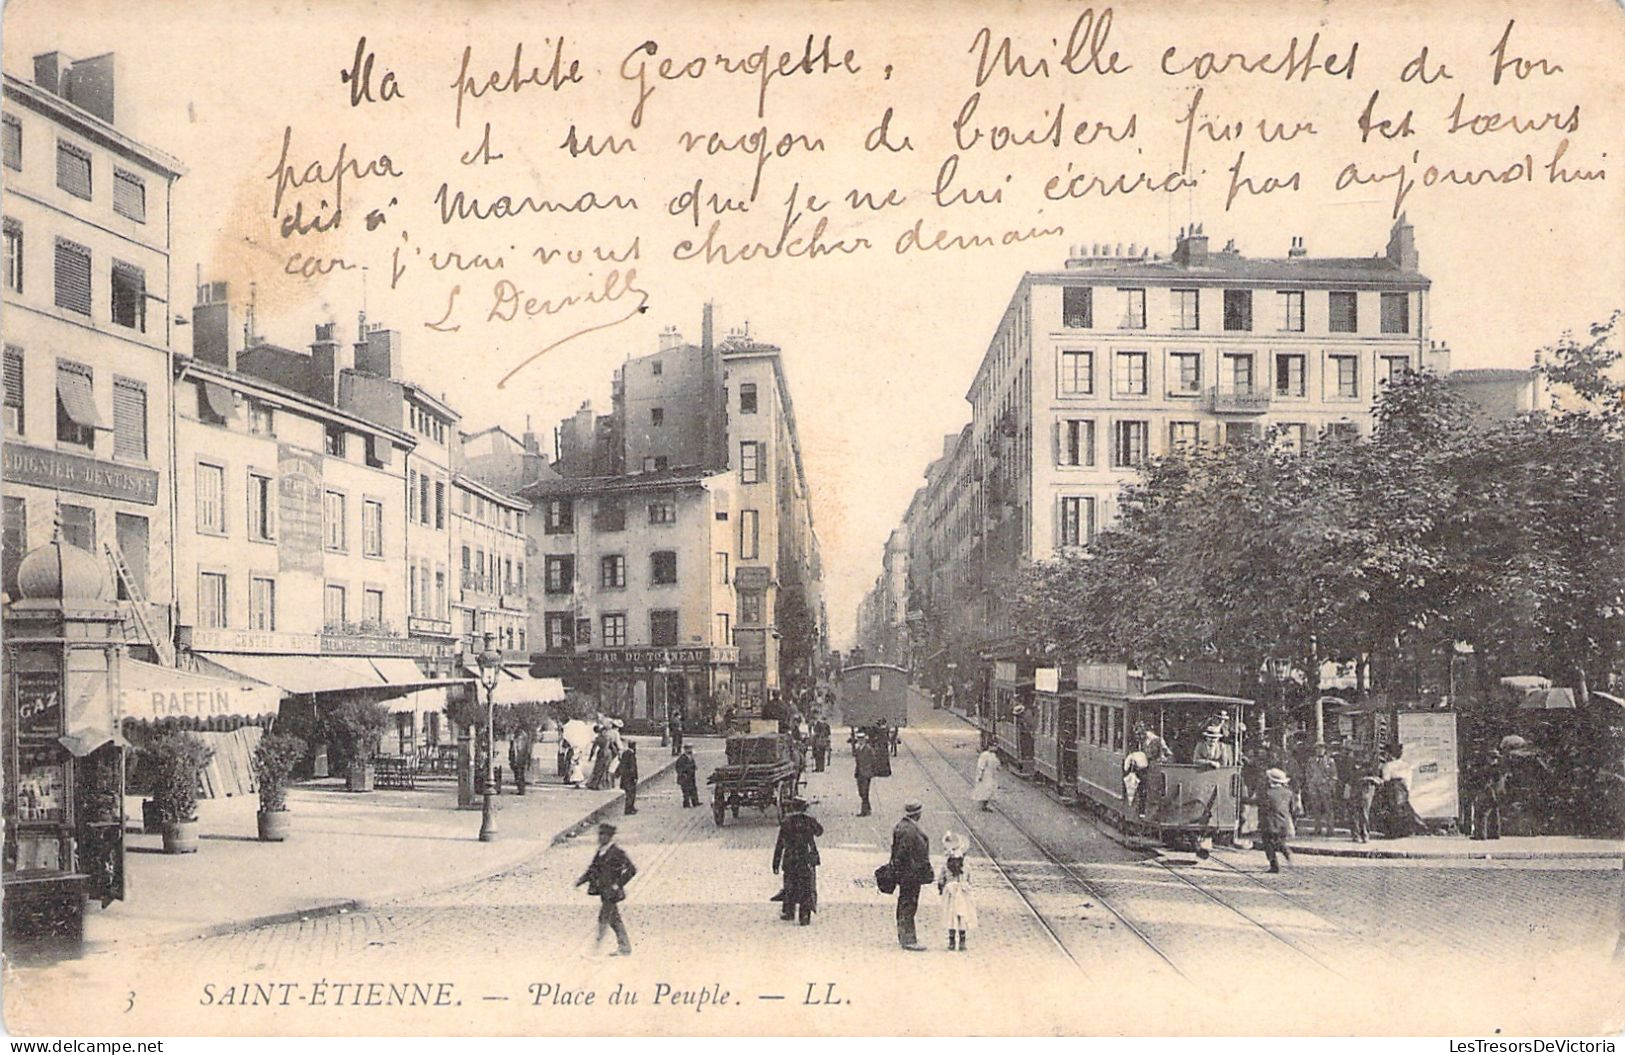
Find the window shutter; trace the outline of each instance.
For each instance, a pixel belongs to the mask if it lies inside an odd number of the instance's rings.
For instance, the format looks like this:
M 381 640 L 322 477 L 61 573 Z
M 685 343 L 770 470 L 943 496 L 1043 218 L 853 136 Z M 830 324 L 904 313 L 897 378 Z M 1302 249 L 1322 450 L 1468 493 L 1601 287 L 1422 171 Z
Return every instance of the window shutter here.
M 21 349 L 9 346 L 4 349 L 4 406 L 17 408 L 20 414 L 24 404 L 24 396 L 23 363 Z
M 54 270 L 55 284 L 55 305 L 87 316 L 91 314 L 91 258 L 89 248 L 59 237 L 56 242 Z
M 92 198 L 91 162 L 89 153 L 69 143 L 59 141 L 57 157 L 57 182 L 59 187 L 78 197 L 88 199 Z
M 1064 420 L 1058 420 L 1053 423 L 1052 430 L 1053 464 L 1059 466 L 1064 464 L 1063 457 L 1064 432 L 1065 424 Z
M 20 170 L 22 163 L 22 143 L 20 123 L 9 115 L 4 118 L 4 164 L 13 169 Z
M 147 400 L 145 386 L 138 382 L 125 379 L 116 379 L 114 387 L 114 412 L 115 454 L 131 457 L 145 459 L 148 453 L 147 420 Z
M 115 211 L 138 222 L 145 222 L 145 192 L 144 183 L 139 176 L 120 170 L 115 170 L 113 186 L 113 201 Z

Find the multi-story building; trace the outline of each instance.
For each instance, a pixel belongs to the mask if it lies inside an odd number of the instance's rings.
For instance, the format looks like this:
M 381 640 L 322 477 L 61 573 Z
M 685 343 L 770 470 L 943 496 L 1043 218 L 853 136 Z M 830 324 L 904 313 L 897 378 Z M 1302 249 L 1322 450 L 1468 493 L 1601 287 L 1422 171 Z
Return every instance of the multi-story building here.
M 929 540 L 911 570 L 917 597 L 909 606 L 926 614 L 941 610 L 945 586 L 955 608 L 972 613 L 983 658 L 1021 650 L 1011 638 L 1007 604 L 993 584 L 1020 565 L 1085 543 L 1115 515 L 1118 492 L 1148 459 L 1188 445 L 1227 443 L 1272 432 L 1286 446 L 1370 434 L 1374 399 L 1386 378 L 1423 365 L 1448 370 L 1448 360 L 1427 341 L 1429 281 L 1420 271 L 1413 229 L 1403 216 L 1391 229 L 1385 251 L 1372 257 L 1314 258 L 1296 237 L 1283 258 L 1249 258 L 1230 245 L 1212 252 L 1200 227 L 1182 232 L 1169 259 L 1137 248 L 1077 247 L 1061 271 L 1026 274 L 1017 285 L 967 393 L 973 420 L 953 452 L 936 463 L 911 536 Z M 948 633 L 939 624 L 925 633 L 943 643 Z
M 913 659 L 910 637 L 908 594 L 909 523 L 914 516 L 913 504 L 920 502 L 923 496 L 918 492 L 904 518 L 904 526 L 894 530 L 888 538 L 883 552 L 881 573 L 860 604 L 855 642 L 863 649 L 868 661 L 910 667 Z
M 484 647 L 485 635 L 490 635 L 494 646 L 529 661 L 529 624 L 526 523 L 531 504 L 459 472 L 452 476 L 452 542 L 456 573 L 452 604 L 453 622 L 465 657 L 476 656 Z
M 23 553 L 50 540 L 58 525 L 65 540 L 109 562 L 111 553 L 121 554 L 124 571 L 108 570 L 145 655 L 168 659 L 176 592 L 167 556 L 174 534 L 170 471 L 170 214 L 174 184 L 183 172 L 180 162 L 127 136 L 116 124 L 113 54 L 77 60 L 55 52 L 34 57 L 34 82 L 4 75 L 4 501 L 3 590 L 14 594 L 16 565 Z
M 533 670 L 595 693 L 601 709 L 644 729 L 659 726 L 675 711 L 684 713 L 691 726 L 709 725 L 735 703 L 739 651 L 732 643 L 742 613 L 735 604 L 733 548 L 736 512 L 731 474 L 685 469 L 611 477 L 565 477 L 528 484 L 521 493 L 535 504 L 527 520 L 533 564 L 528 579 Z

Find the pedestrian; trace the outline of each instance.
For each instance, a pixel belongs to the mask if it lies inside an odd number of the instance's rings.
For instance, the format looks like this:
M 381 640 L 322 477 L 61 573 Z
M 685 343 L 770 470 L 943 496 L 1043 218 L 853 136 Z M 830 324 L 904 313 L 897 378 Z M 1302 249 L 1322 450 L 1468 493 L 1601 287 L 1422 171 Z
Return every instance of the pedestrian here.
M 1235 753 L 1231 744 L 1224 742 L 1225 724 L 1221 717 L 1214 717 L 1207 722 L 1201 733 L 1202 740 L 1192 750 L 1192 764 L 1204 768 L 1218 768 L 1236 765 Z
M 808 803 L 796 797 L 787 803 L 788 814 L 781 823 L 773 856 L 773 872 L 783 875 L 781 918 L 786 921 L 798 918 L 801 926 L 808 926 L 817 907 L 816 869 L 820 862 L 816 839 L 824 833 L 821 824 L 807 813 Z
M 588 789 L 601 790 L 609 787 L 611 769 L 616 753 L 614 748 L 609 724 L 604 720 L 596 724 L 594 740 L 589 752 L 588 760 L 592 763 L 591 776 L 587 783 Z
M 830 724 L 821 714 L 814 724 L 812 733 L 815 768 L 816 772 L 823 772 L 828 764 L 831 752 L 831 740 L 832 732 Z
M 856 735 L 856 742 L 854 750 L 855 762 L 855 777 L 860 803 L 860 810 L 857 815 L 862 817 L 871 815 L 870 790 L 871 781 L 876 774 L 877 764 L 875 753 L 877 749 L 863 732 L 859 731 Z
M 983 811 L 991 810 L 992 802 L 998 791 L 1001 766 L 1000 760 L 991 740 L 986 740 L 977 761 L 974 787 L 971 793 L 972 800 L 978 803 Z
M 1325 742 L 1317 742 L 1305 766 L 1306 772 L 1305 787 L 1303 791 L 1305 812 L 1314 819 L 1316 835 L 1335 835 L 1336 820 L 1335 816 L 1339 785 L 1336 761 L 1331 757 Z
M 1410 762 L 1403 757 L 1403 745 L 1396 742 L 1388 744 L 1383 753 L 1383 761 L 1379 769 L 1381 805 L 1381 829 L 1387 838 L 1397 838 L 1417 834 L 1427 834 L 1427 829 L 1411 805 L 1410 796 L 1413 770 Z
M 598 849 L 586 870 L 576 882 L 576 887 L 586 883 L 588 896 L 598 896 L 601 902 L 594 950 L 601 946 L 606 933 L 613 930 L 617 940 L 617 952 L 611 955 L 629 956 L 632 950 L 627 931 L 620 913 L 620 902 L 626 898 L 625 887 L 638 872 L 627 853 L 615 844 L 616 826 L 602 822 L 598 827 Z
M 917 940 L 915 922 L 921 888 L 936 878 L 930 862 L 929 840 L 919 825 L 924 806 L 917 802 L 909 802 L 904 809 L 904 816 L 894 828 L 889 866 L 897 884 L 897 908 L 896 913 L 899 945 L 907 951 L 925 951 Z
M 568 745 L 567 750 L 568 782 L 570 786 L 580 788 L 586 779 L 586 775 L 583 752 L 574 745 Z
M 977 927 L 977 916 L 971 889 L 971 877 L 965 863 L 967 847 L 965 840 L 955 832 L 950 831 L 944 835 L 945 863 L 937 879 L 944 923 L 948 931 L 948 950 L 955 950 L 962 951 L 968 951 L 968 931 Z
M 1287 841 L 1295 836 L 1292 811 L 1294 797 L 1288 774 L 1280 768 L 1270 768 L 1266 773 L 1267 787 L 1259 803 L 1259 829 L 1262 847 L 1269 863 L 1269 871 L 1277 874 L 1280 870 L 1278 855 L 1290 864 L 1292 859 Z
M 619 757 L 619 783 L 625 794 L 624 814 L 628 816 L 637 814 L 636 799 L 639 777 L 637 755 L 634 743 L 627 740 Z
M 668 728 L 672 757 L 680 757 L 683 748 L 684 732 L 684 722 L 681 707 L 671 711 L 668 722 Z
M 1370 837 L 1373 807 L 1381 780 L 1367 755 L 1363 753 L 1354 760 L 1354 781 L 1351 787 L 1352 826 L 1354 842 L 1367 843 Z
M 693 746 L 685 744 L 682 753 L 678 757 L 675 764 L 677 779 L 683 798 L 682 805 L 684 809 L 701 805 L 697 790 L 697 764 L 693 754 Z
M 1507 795 L 1508 772 L 1498 751 L 1492 751 L 1487 757 L 1483 784 L 1473 802 L 1473 813 L 1472 838 L 1476 840 L 1499 840 L 1501 836 L 1501 823 L 1502 805 Z

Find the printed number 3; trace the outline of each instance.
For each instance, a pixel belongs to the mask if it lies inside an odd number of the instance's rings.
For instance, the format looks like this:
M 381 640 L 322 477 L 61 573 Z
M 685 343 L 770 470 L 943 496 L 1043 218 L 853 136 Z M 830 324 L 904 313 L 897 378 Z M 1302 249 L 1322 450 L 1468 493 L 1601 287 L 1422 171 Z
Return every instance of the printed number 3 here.
M 128 992 L 128 1002 L 124 1013 L 129 1013 L 133 1008 L 136 996 L 136 992 L 132 990 Z

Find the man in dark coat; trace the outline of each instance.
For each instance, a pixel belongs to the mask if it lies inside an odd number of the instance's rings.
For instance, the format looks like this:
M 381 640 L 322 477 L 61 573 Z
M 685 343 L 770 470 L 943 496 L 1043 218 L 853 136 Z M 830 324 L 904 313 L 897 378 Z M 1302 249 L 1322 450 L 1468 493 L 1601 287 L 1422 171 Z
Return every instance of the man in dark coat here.
M 1279 768 L 1271 768 L 1266 773 L 1267 787 L 1258 802 L 1259 814 L 1258 825 L 1262 846 L 1269 863 L 1269 871 L 1276 874 L 1280 871 L 1278 855 L 1291 864 L 1291 853 L 1286 841 L 1296 835 L 1292 812 L 1295 797 L 1288 774 Z
M 794 798 L 787 804 L 788 814 L 781 823 L 773 857 L 774 874 L 784 874 L 781 919 L 788 921 L 799 916 L 800 926 L 810 925 L 812 913 L 817 909 L 816 869 L 820 861 L 816 839 L 824 833 L 821 824 L 807 813 L 807 802 Z
M 671 749 L 673 757 L 680 757 L 683 748 L 684 734 L 684 722 L 681 708 L 672 709 L 668 722 L 668 729 Z
M 683 798 L 682 807 L 687 808 L 700 805 L 697 789 L 697 764 L 693 754 L 692 745 L 685 745 L 675 764 L 677 779 Z
M 878 765 L 875 753 L 878 748 L 860 731 L 857 735 L 854 753 L 855 757 L 855 776 L 861 807 L 858 816 L 867 816 L 871 814 L 870 795 L 870 784 L 876 773 Z
M 816 772 L 823 772 L 829 760 L 831 749 L 831 740 L 832 730 L 827 720 L 820 716 L 813 725 L 812 736 L 812 745 Z
M 925 951 L 916 939 L 915 920 L 921 887 L 934 881 L 935 875 L 930 861 L 929 840 L 918 824 L 923 810 L 921 803 L 911 802 L 905 806 L 903 819 L 894 827 L 890 862 L 890 866 L 897 883 L 897 919 L 898 939 L 902 948 L 911 951 Z
M 637 813 L 636 804 L 636 796 L 639 778 L 637 755 L 634 744 L 628 740 L 619 758 L 619 783 L 625 794 L 624 815 L 633 815 Z
M 598 848 L 589 866 L 576 882 L 576 887 L 587 883 L 589 896 L 598 896 L 601 902 L 595 947 L 601 945 L 606 933 L 613 929 L 619 946 L 615 955 L 630 956 L 632 949 L 618 905 L 625 897 L 625 886 L 637 873 L 636 867 L 625 852 L 613 842 L 617 830 L 614 825 L 603 823 L 598 826 Z

